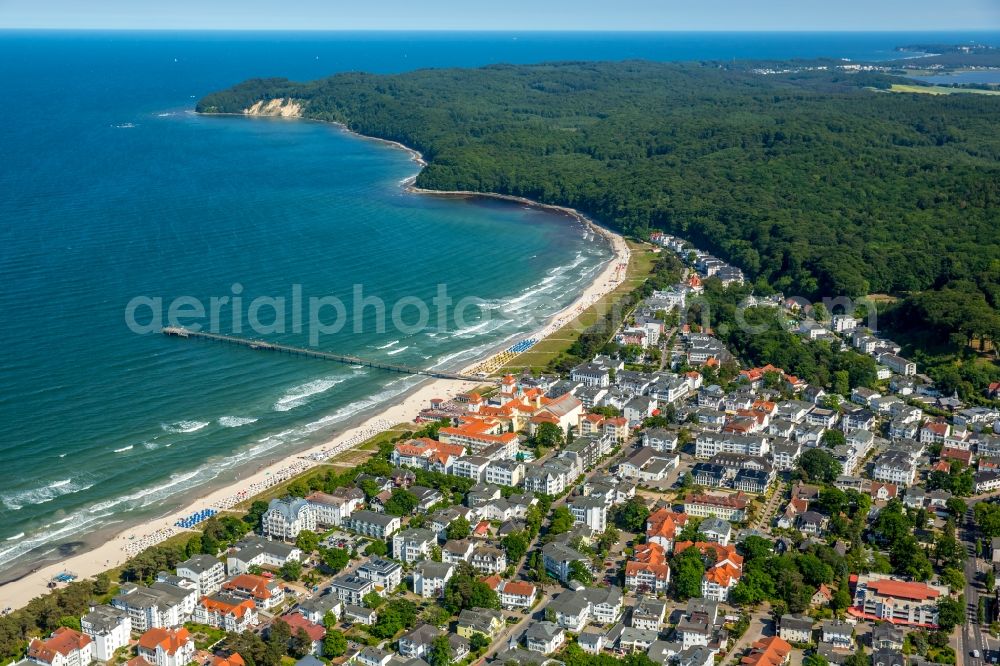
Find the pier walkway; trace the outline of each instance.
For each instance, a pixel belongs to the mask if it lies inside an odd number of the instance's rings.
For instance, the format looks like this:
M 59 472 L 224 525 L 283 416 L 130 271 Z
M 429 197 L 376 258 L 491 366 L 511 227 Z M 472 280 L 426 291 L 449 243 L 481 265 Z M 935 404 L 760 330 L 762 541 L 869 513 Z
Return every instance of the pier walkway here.
M 164 327 L 161 331 L 164 335 L 182 338 L 193 338 L 231 344 L 255 350 L 278 352 L 336 362 L 349 365 L 366 367 L 404 374 L 419 375 L 441 379 L 481 382 L 484 377 L 450 372 L 419 368 L 370 360 L 348 355 L 344 355 L 328 352 L 230 335 L 197 331 L 182 327 Z

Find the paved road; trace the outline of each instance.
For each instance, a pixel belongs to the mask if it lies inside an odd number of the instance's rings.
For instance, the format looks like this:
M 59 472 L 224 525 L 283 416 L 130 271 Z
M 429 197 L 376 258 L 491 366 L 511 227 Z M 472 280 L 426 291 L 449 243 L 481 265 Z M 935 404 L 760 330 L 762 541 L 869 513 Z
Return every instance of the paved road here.
M 726 663 L 738 663 L 741 657 L 741 653 L 751 644 L 760 638 L 766 635 L 774 635 L 774 629 L 773 622 L 770 617 L 770 612 L 762 608 L 752 612 L 750 624 L 747 630 L 734 644 L 726 656 Z
M 979 574 L 991 565 L 976 556 L 975 543 L 977 532 L 973 520 L 973 506 L 984 498 L 976 498 L 971 501 L 965 517 L 965 523 L 959 531 L 959 536 L 966 548 L 968 555 L 964 564 L 964 573 L 966 580 L 965 596 L 966 608 L 966 620 L 960 628 L 960 651 L 958 664 L 966 666 L 986 666 L 987 660 L 999 647 L 995 644 L 991 645 L 991 639 L 988 635 L 987 626 L 978 624 L 978 606 L 980 597 L 990 595 L 979 580 Z M 979 651 L 979 657 L 972 657 L 973 651 Z
M 761 510 L 760 515 L 752 527 L 770 534 L 772 520 L 781 502 L 784 497 L 787 484 L 779 478 L 777 478 L 772 488 L 773 492 L 765 505 Z

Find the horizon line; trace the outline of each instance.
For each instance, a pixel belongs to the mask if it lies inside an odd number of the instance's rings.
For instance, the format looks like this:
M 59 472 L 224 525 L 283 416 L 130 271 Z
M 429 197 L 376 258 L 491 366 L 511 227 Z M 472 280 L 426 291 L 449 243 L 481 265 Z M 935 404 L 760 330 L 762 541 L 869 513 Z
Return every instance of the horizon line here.
M 480 29 L 474 28 L 428 28 L 424 29 L 398 28 L 239 28 L 213 27 L 88 27 L 26 26 L 0 26 L 0 33 L 37 31 L 86 33 L 97 32 L 135 32 L 156 33 L 179 32 L 254 33 L 393 33 L 420 34 L 463 33 L 492 34 L 542 33 L 609 34 L 744 34 L 807 33 L 811 34 L 906 33 L 917 33 L 934 34 L 955 33 L 1000 34 L 1000 28 L 908 28 L 898 29 L 876 28 L 837 29 L 795 28 L 753 29 L 728 29 L 724 28 L 708 29 L 695 28 L 683 29 L 660 29 L 622 28 L 618 29 L 580 28 L 563 29 L 531 28 Z

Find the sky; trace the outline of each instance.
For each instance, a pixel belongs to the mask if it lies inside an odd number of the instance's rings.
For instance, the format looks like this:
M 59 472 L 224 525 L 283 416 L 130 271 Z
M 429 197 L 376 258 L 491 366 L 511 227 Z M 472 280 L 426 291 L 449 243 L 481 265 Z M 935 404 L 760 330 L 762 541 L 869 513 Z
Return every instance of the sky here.
M 909 31 L 1000 30 L 1000 0 L 614 0 L 380 0 L 113 0 L 0 0 L 0 28 L 258 30 L 515 30 L 781 31 L 904 30 Z

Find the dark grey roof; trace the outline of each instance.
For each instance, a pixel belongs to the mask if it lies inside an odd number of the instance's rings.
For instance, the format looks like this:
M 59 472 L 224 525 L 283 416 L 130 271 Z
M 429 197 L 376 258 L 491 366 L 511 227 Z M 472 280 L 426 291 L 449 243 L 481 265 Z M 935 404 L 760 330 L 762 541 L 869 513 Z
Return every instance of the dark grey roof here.
M 317 596 L 311 599 L 306 599 L 299 604 L 300 608 L 311 614 L 315 614 L 324 615 L 342 602 L 336 594 L 327 594 Z
M 420 575 L 426 578 L 437 579 L 443 579 L 454 566 L 453 564 L 431 561 L 433 560 L 424 560 L 416 565 L 415 570 L 420 572 Z
M 198 554 L 177 565 L 177 569 L 184 568 L 199 573 L 203 573 L 216 566 L 221 564 L 220 560 L 209 554 Z
M 400 641 L 405 640 L 416 645 L 429 645 L 441 632 L 437 627 L 424 623 L 415 628 L 411 631 L 401 636 Z
M 363 617 L 367 618 L 375 613 L 374 609 L 350 604 L 345 604 L 343 610 L 344 616 Z M 378 649 L 376 648 L 365 648 L 368 649 Z
M 88 625 L 97 633 L 105 633 L 110 631 L 121 623 L 120 622 L 128 616 L 126 611 L 106 605 L 99 605 L 94 607 L 92 611 L 83 616 L 82 620 L 83 624 Z
M 364 570 L 369 571 L 383 575 L 387 575 L 395 571 L 403 569 L 399 563 L 390 561 L 379 557 L 373 557 L 358 567 L 359 571 Z
M 563 633 L 563 629 L 554 623 L 545 621 L 535 622 L 530 624 L 525 634 L 527 639 L 533 639 L 547 642 L 561 633 Z
M 268 553 L 280 559 L 285 559 L 296 549 L 294 546 L 277 541 L 271 541 L 255 535 L 251 535 L 238 542 L 234 547 L 236 556 L 243 561 L 247 561 L 262 553 Z
M 787 614 L 781 616 L 779 625 L 782 629 L 787 628 L 791 630 L 804 631 L 811 631 L 814 623 L 813 618 L 799 614 Z
M 363 522 L 377 525 L 384 528 L 389 526 L 397 517 L 387 514 L 378 513 L 368 510 L 358 510 L 350 515 L 350 521 L 355 522 Z

